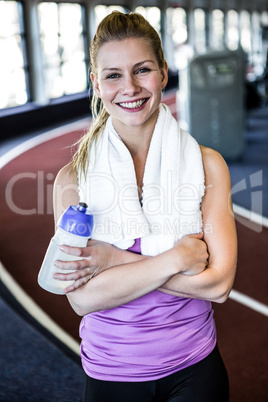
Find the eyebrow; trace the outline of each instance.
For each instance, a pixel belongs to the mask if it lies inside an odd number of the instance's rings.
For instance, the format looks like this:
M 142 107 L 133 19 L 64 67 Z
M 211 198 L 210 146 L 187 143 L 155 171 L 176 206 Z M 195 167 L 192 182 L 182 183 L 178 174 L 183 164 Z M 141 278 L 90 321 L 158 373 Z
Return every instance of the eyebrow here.
M 155 65 L 155 61 L 150 59 L 146 60 L 144 60 L 133 65 L 135 66 L 132 67 L 136 68 L 145 63 L 149 62 L 150 63 L 154 63 Z M 121 71 L 121 69 L 116 67 L 107 67 L 102 70 L 102 72 L 107 71 Z

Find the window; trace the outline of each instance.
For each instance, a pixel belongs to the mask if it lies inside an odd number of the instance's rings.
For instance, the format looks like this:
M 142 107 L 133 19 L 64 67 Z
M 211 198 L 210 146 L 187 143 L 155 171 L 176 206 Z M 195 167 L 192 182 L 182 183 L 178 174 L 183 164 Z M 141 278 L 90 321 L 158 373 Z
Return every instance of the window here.
M 171 37 L 174 45 L 174 60 L 176 69 L 180 69 L 184 68 L 187 64 L 188 60 L 188 49 L 191 53 L 191 49 L 186 45 L 188 39 L 187 22 L 187 17 L 186 12 L 182 7 L 175 8 L 167 8 L 167 19 L 168 33 Z
M 259 13 L 258 12 L 254 12 L 253 11 L 251 20 L 252 28 L 252 36 L 253 52 L 255 53 L 259 51 L 261 46 L 261 40 L 260 42 L 261 34 L 260 36 L 261 28 L 261 17 Z
M 211 44 L 213 48 L 218 50 L 223 48 L 224 44 L 224 12 L 218 9 L 216 9 L 212 11 L 212 42 Z
M 268 24 L 268 11 L 263 11 L 261 17 L 261 21 L 264 26 L 267 26 Z
M 95 18 L 96 29 L 98 25 L 102 20 L 104 18 L 109 14 L 114 11 L 119 11 L 124 13 L 125 11 L 125 9 L 123 7 L 115 5 L 108 6 L 102 5 L 97 5 L 99 6 L 95 6 L 95 14 L 96 20 Z
M 195 47 L 197 52 L 200 53 L 205 52 L 206 48 L 206 37 L 205 18 L 205 14 L 204 10 L 200 9 L 195 9 L 194 12 L 194 16 L 195 36 Z
M 22 14 L 23 11 L 21 3 L 14 1 L 0 1 L 0 52 L 1 56 L 0 71 L 0 108 L 6 108 L 24 104 L 28 101 L 27 89 L 28 69 L 25 63 L 25 38 Z
M 235 50 L 238 48 L 239 42 L 239 32 L 238 25 L 239 27 L 238 19 L 238 15 L 237 11 L 233 10 L 229 10 L 227 13 L 227 45 L 230 50 Z
M 261 29 L 261 17 L 260 13 L 256 12 L 253 12 L 251 21 L 252 23 L 252 61 L 253 69 L 251 77 L 249 74 L 248 78 L 253 80 L 257 77 L 263 74 L 263 70 L 264 66 L 263 63 L 262 50 Z
M 42 51 L 42 59 L 44 79 L 45 81 L 46 95 L 48 99 L 59 97 L 64 95 L 78 93 L 87 89 L 87 77 L 85 55 L 85 33 L 83 27 L 83 9 L 79 4 L 63 3 L 43 3 L 38 4 L 38 10 L 40 29 L 40 36 Z
M 172 38 L 175 44 L 178 45 L 184 44 L 187 41 L 188 35 L 187 29 L 186 14 L 185 10 L 182 8 L 167 8 L 167 25 L 169 28 L 169 32 L 172 36 Z
M 135 8 L 135 12 L 139 13 L 147 20 L 148 20 L 153 27 L 158 33 L 161 37 L 161 28 L 160 30 L 161 22 L 161 12 L 159 8 L 157 7 L 140 7 L 142 6 Z
M 246 52 L 250 54 L 251 52 L 252 47 L 251 44 L 251 29 L 250 16 L 248 12 L 246 11 L 241 11 L 240 15 L 241 27 L 241 45 L 245 52 Z

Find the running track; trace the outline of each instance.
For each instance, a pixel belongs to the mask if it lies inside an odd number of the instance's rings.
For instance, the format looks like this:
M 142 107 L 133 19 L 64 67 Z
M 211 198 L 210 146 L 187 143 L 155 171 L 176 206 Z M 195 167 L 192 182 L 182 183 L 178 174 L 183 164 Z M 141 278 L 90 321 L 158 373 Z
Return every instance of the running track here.
M 1 262 L 1 279 L 24 307 L 39 321 L 48 328 L 75 352 L 79 354 L 79 345 L 78 328 L 80 320 L 70 307 L 65 297 L 53 295 L 42 290 L 37 284 L 36 278 L 49 241 L 54 232 L 54 225 L 52 211 L 52 184 L 58 170 L 68 162 L 73 152 L 71 145 L 77 141 L 89 125 L 89 119 L 81 121 L 41 135 L 30 140 L 3 156 L 0 161 L 2 169 L 0 181 L 1 188 L 0 215 L 3 236 L 0 240 Z M 215 317 L 218 331 L 218 342 L 229 373 L 230 383 L 231 402 L 261 402 L 268 401 L 267 390 L 267 303 L 267 269 L 268 227 L 257 225 L 258 231 L 248 228 L 247 220 L 237 214 L 236 218 L 239 244 L 238 270 L 233 290 L 227 302 L 221 305 L 214 304 Z M 175 115 L 174 93 L 164 99 Z

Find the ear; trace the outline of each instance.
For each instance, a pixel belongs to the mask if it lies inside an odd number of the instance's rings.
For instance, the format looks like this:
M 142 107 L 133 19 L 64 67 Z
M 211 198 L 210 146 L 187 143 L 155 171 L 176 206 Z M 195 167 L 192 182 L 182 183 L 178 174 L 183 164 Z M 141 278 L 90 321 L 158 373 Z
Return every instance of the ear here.
M 94 90 L 94 91 L 99 98 L 101 98 L 101 93 L 99 87 L 99 83 L 96 76 L 91 71 L 90 76 Z
M 168 80 L 168 66 L 166 60 L 164 63 L 164 66 L 162 70 L 161 71 L 161 75 L 162 79 L 161 82 L 161 86 L 162 90 L 166 87 Z

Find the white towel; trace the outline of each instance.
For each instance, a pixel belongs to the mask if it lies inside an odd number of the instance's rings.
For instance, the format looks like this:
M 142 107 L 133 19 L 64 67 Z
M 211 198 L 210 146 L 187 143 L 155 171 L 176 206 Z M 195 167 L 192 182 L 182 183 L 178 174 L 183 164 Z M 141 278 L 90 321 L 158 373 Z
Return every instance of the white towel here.
M 151 141 L 146 162 L 143 181 L 143 207 L 140 206 L 134 165 L 130 153 L 113 127 L 111 116 L 108 120 L 97 144 L 91 146 L 89 168 L 85 179 L 80 173 L 79 184 L 80 200 L 87 203 L 93 214 L 95 223 L 92 238 L 108 242 L 123 249 L 127 249 L 133 245 L 135 239 L 141 238 L 141 254 L 153 256 L 170 249 L 178 239 L 187 234 L 202 232 L 202 217 L 200 207 L 201 201 L 204 194 L 204 173 L 200 148 L 194 138 L 179 128 L 177 121 L 173 118 L 167 105 L 161 104 L 159 108 L 159 113 Z

